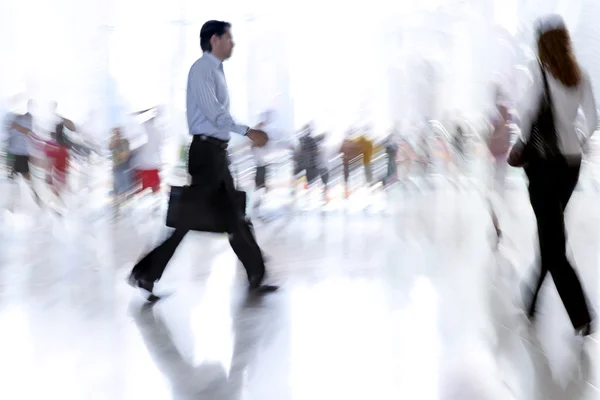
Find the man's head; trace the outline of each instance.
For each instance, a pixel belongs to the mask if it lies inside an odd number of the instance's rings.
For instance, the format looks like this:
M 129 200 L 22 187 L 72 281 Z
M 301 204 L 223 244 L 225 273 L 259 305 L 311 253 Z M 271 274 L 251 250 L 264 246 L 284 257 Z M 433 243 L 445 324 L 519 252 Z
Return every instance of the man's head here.
M 200 33 L 200 41 L 201 49 L 205 52 L 209 52 L 222 61 L 223 61 L 231 57 L 234 44 L 230 31 L 231 25 L 229 22 L 212 20 L 205 23 L 202 27 Z

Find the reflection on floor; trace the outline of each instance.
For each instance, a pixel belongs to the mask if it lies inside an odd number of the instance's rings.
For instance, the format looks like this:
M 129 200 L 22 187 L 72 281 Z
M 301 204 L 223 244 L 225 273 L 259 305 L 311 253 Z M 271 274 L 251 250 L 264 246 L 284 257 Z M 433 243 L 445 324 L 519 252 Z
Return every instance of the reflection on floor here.
M 0 398 L 13 400 L 41 398 L 80 399 L 308 399 L 527 399 L 597 399 L 600 395 L 597 361 L 600 348 L 596 337 L 581 343 L 574 339 L 564 310 L 550 280 L 543 292 L 538 325 L 530 327 L 519 312 L 519 280 L 528 275 L 533 259 L 533 217 L 521 187 L 510 191 L 502 219 L 506 238 L 496 247 L 485 200 L 476 188 L 460 191 L 447 187 L 426 192 L 388 191 L 384 213 L 290 213 L 256 226 L 260 243 L 270 257 L 271 277 L 282 284 L 281 292 L 262 298 L 247 297 L 243 274 L 224 237 L 195 233 L 186 238 L 157 289 L 171 295 L 150 309 L 124 281 L 133 262 L 165 233 L 160 213 L 149 215 L 147 205 L 140 203 L 119 219 L 99 218 L 84 205 L 61 218 L 47 212 L 19 211 L 2 214 L 0 253 Z M 572 251 L 592 303 L 598 307 L 598 193 L 583 190 L 573 197 L 568 223 Z

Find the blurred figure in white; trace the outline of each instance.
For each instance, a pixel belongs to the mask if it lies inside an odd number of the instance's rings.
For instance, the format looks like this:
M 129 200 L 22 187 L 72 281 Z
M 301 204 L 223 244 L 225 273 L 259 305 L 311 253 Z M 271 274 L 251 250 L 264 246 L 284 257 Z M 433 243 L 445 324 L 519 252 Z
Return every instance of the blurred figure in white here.
M 21 175 L 26 181 L 33 193 L 36 201 L 40 207 L 42 204 L 41 200 L 34 188 L 32 182 L 30 170 L 30 142 L 35 135 L 32 130 L 33 128 L 33 109 L 35 105 L 32 99 L 27 102 L 27 112 L 21 115 L 9 114 L 5 120 L 5 127 L 8 133 L 8 140 L 7 153 L 9 176 L 12 180 L 17 175 Z
M 139 193 L 151 188 L 152 193 L 156 195 L 160 193 L 161 181 L 160 177 L 161 159 L 162 150 L 165 137 L 164 133 L 158 128 L 156 122 L 162 112 L 159 106 L 153 108 L 135 113 L 140 116 L 147 114 L 147 119 L 141 125 L 146 142 L 132 152 L 132 166 L 135 172 L 136 183 L 140 186 Z
M 269 140 L 265 146 L 261 147 L 253 142 L 251 148 L 255 163 L 255 198 L 252 206 L 256 209 L 263 203 L 264 195 L 270 190 L 269 181 L 269 175 L 272 170 L 272 166 L 281 158 L 283 151 L 290 151 L 293 147 L 293 138 L 285 130 L 283 122 L 276 110 L 270 109 L 261 114 L 256 128 L 267 133 Z
M 259 191 L 262 189 L 267 190 L 267 171 L 270 159 L 269 155 L 274 151 L 274 141 L 280 139 L 281 133 L 275 123 L 273 110 L 268 110 L 260 115 L 260 121 L 257 125 L 257 129 L 261 129 L 267 133 L 270 139 L 266 146 L 260 147 L 253 142 L 251 146 L 252 151 L 256 165 L 255 180 L 255 190 Z

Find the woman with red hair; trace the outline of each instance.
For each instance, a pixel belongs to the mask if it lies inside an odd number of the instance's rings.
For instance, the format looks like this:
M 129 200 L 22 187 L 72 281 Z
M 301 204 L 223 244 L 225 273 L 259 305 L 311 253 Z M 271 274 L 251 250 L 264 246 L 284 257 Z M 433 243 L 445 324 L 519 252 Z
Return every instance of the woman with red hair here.
M 524 167 L 529 180 L 529 196 L 537 223 L 541 259 L 540 274 L 528 305 L 528 314 L 531 320 L 535 317 L 537 297 L 546 275 L 550 273 L 576 333 L 586 336 L 590 334 L 592 320 L 582 286 L 566 255 L 566 242 L 564 212 L 578 180 L 582 156 L 582 143 L 575 129 L 575 123 L 580 107 L 584 113 L 587 123 L 587 139 L 595 131 L 597 124 L 597 113 L 590 78 L 580 67 L 574 55 L 569 34 L 562 18 L 556 14 L 540 19 L 537 32 L 538 59 L 530 67 L 533 78 L 533 83 L 519 107 L 521 114 L 520 126 L 522 134 L 520 145 L 513 148 L 509 157 L 509 164 Z

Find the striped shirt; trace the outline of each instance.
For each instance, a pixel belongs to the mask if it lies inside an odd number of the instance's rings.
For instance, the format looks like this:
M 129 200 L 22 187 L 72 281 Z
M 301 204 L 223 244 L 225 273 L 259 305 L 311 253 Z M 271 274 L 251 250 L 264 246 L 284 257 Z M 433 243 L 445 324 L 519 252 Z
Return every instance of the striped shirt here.
M 230 106 L 230 100 L 222 62 L 210 53 L 206 52 L 193 64 L 189 72 L 186 98 L 189 133 L 193 135 L 202 134 L 226 141 L 230 140 L 230 131 L 243 135 L 247 132 L 248 126 L 237 124 L 232 117 L 229 110 Z

